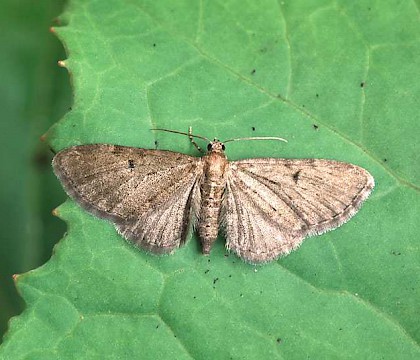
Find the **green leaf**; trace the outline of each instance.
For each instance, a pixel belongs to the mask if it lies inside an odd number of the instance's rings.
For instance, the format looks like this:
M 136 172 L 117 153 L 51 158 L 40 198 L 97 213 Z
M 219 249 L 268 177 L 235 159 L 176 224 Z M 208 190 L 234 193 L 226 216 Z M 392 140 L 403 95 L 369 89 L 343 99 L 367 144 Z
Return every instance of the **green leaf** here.
M 16 282 L 28 308 L 13 321 L 0 353 L 4 358 L 216 358 L 341 358 L 411 359 L 420 357 L 419 284 L 420 251 L 418 242 L 419 192 L 418 141 L 419 125 L 415 113 L 420 87 L 417 74 L 420 67 L 419 23 L 414 2 L 350 2 L 268 1 L 243 2 L 153 1 L 71 1 L 56 32 L 68 50 L 66 64 L 74 83 L 74 105 L 72 111 L 49 131 L 48 141 L 56 151 L 74 144 L 107 143 L 172 150 L 198 155 L 185 136 L 149 131 L 155 127 L 186 131 L 192 125 L 195 134 L 223 139 L 235 137 L 274 135 L 287 138 L 290 143 L 256 142 L 230 143 L 226 153 L 232 159 L 251 157 L 309 157 L 337 159 L 363 166 L 373 174 L 378 185 L 355 219 L 333 232 L 306 240 L 299 250 L 273 263 L 258 267 L 247 265 L 225 250 L 220 238 L 209 257 L 202 257 L 198 240 L 194 235 L 187 245 L 170 256 L 157 257 L 136 249 L 124 241 L 109 223 L 89 215 L 70 200 L 56 211 L 68 224 L 68 235 L 57 245 L 52 259 L 41 268 L 20 276 Z

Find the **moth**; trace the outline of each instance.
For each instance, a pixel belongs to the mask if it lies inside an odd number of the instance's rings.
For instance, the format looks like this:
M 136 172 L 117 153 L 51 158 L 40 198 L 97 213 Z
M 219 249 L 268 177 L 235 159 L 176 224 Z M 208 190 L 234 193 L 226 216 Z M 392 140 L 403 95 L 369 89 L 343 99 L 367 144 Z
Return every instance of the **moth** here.
M 192 225 L 196 228 L 201 241 L 203 254 L 209 254 L 220 230 L 226 238 L 226 248 L 234 252 L 246 262 L 257 264 L 271 261 L 296 249 L 306 237 L 334 229 L 346 222 L 355 214 L 374 188 L 374 179 L 367 170 L 352 164 L 332 160 L 309 159 L 256 158 L 228 162 L 224 143 L 241 139 L 231 139 L 224 142 L 173 130 L 155 129 L 188 135 L 194 144 L 194 137 L 208 140 L 207 153 L 200 158 L 165 150 L 153 150 L 116 145 L 100 144 L 74 146 L 58 152 L 53 159 L 53 169 L 68 195 L 90 213 L 113 223 L 122 236 L 142 248 L 156 254 L 171 253 L 186 242 Z

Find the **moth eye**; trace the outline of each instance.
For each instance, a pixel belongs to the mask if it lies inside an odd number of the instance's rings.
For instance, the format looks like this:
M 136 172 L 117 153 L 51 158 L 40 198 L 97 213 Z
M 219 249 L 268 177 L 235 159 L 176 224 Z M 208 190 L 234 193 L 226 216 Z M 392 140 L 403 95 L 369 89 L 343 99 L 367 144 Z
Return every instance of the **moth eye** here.
M 207 146 L 207 150 L 210 151 L 212 149 L 212 145 L 210 142 Z
M 222 145 L 222 149 L 224 152 L 225 148 L 225 145 L 223 143 Z

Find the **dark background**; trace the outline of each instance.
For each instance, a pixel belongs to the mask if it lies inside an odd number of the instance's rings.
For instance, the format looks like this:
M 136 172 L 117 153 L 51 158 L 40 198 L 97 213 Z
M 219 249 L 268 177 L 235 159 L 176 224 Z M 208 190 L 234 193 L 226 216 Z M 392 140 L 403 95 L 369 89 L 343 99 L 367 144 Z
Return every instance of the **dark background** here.
M 56 18 L 63 10 L 66 2 L 62 0 L 2 0 L 0 7 L 0 136 L 1 148 L 0 195 L 1 204 L 0 225 L 0 341 L 7 328 L 9 319 L 23 311 L 24 305 L 14 286 L 12 275 L 26 272 L 45 263 L 51 255 L 53 246 L 64 234 L 66 227 L 62 221 L 52 216 L 51 211 L 65 200 L 65 196 L 50 167 L 52 154 L 47 144 L 41 142 L 40 137 L 54 123 L 62 117 L 71 105 L 71 91 L 69 77 L 66 70 L 57 66 L 57 61 L 66 58 L 62 45 L 54 35 L 49 32 L 49 27 L 58 25 Z

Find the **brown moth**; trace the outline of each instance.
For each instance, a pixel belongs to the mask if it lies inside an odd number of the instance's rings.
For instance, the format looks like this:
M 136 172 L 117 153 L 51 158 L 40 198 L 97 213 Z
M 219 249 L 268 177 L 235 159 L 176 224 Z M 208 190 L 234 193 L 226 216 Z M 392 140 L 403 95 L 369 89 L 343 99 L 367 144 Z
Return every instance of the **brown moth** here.
M 151 150 L 124 146 L 101 144 L 74 146 L 61 151 L 53 158 L 53 168 L 68 194 L 86 210 L 99 217 L 111 221 L 121 235 L 142 248 L 158 254 L 171 252 L 186 242 L 191 225 L 196 226 L 202 245 L 202 252 L 208 255 L 221 227 L 226 238 L 226 248 L 233 251 L 242 259 L 251 263 L 261 263 L 271 261 L 297 248 L 306 237 L 322 233 L 340 226 L 353 216 L 374 187 L 374 179 L 366 170 L 355 165 L 332 160 L 259 158 L 234 161 L 228 161 L 224 152 L 225 144 L 215 139 L 209 142 L 207 153 L 200 158 L 165 150 Z M 208 140 L 203 137 L 170 130 L 165 131 L 187 135 Z

